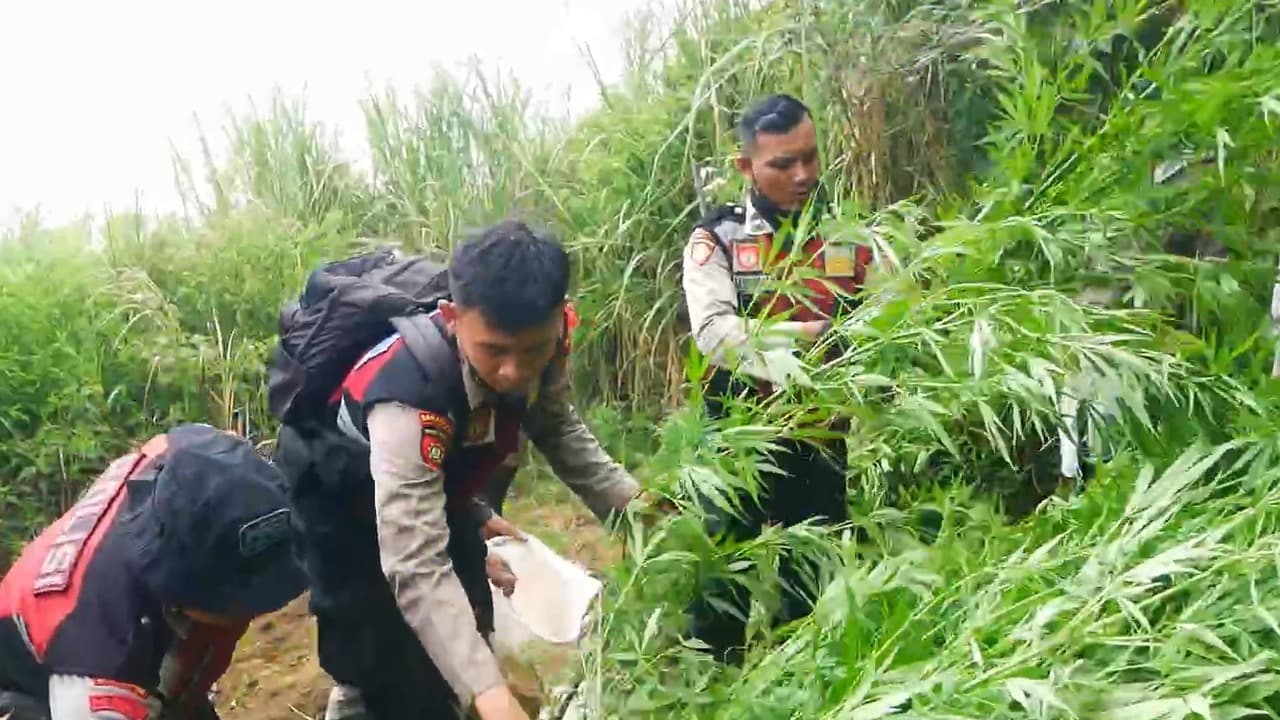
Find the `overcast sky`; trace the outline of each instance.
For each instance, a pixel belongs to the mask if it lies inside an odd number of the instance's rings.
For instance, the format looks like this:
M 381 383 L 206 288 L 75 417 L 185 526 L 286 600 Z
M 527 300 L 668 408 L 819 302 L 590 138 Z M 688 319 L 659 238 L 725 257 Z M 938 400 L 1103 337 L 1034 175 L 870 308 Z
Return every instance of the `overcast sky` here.
M 170 141 L 188 153 L 196 151 L 194 115 L 208 131 L 219 132 L 228 106 L 243 108 L 250 96 L 264 104 L 273 87 L 305 96 L 309 115 L 340 131 L 344 145 L 359 147 L 364 139 L 358 102 L 369 90 L 392 85 L 403 90 L 429 82 L 433 62 L 456 69 L 473 53 L 488 65 L 509 68 L 547 99 L 562 97 L 568 88 L 572 105 L 579 110 L 594 103 L 594 81 L 578 46 L 588 44 L 605 75 L 612 78 L 621 73 L 621 29 L 626 12 L 650 4 L 643 0 L 371 0 L 327 6 L 313 0 L 0 0 L 0 226 L 11 226 L 20 211 L 40 206 L 41 216 L 52 223 L 109 207 L 131 209 L 138 194 L 146 211 L 179 211 L 170 162 Z

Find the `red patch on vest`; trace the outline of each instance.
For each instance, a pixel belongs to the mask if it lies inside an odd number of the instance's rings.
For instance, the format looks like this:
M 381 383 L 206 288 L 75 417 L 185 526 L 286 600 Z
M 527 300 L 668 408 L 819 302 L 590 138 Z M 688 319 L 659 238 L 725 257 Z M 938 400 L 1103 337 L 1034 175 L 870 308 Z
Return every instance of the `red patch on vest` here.
M 137 697 L 111 694 L 109 695 L 90 695 L 88 699 L 89 703 L 89 709 L 91 713 L 112 712 L 116 713 L 128 720 L 147 720 L 149 709 L 146 703 Z
M 740 242 L 734 243 L 734 270 L 738 272 L 758 272 L 761 268 L 761 250 L 759 242 Z

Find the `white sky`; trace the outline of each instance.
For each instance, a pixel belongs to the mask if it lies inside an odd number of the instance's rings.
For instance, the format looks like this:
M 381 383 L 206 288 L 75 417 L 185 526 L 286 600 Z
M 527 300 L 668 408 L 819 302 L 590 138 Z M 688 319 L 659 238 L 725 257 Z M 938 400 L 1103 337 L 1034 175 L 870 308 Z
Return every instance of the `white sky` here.
M 488 66 L 510 69 L 544 100 L 562 96 L 570 88 L 572 107 L 579 111 L 595 103 L 594 80 L 579 45 L 588 44 L 607 79 L 621 74 L 621 42 L 624 14 L 649 4 L 643 0 L 371 0 L 326 4 L 310 0 L 0 0 L 0 227 L 12 226 L 21 211 L 39 208 L 42 219 L 51 224 L 108 208 L 130 210 L 138 197 L 147 213 L 181 210 L 173 182 L 170 142 L 192 157 L 197 149 L 194 117 L 218 141 L 228 108 L 244 109 L 251 96 L 265 109 L 273 87 L 305 97 L 309 116 L 338 131 L 350 158 L 363 153 L 364 127 L 358 103 L 369 91 L 395 85 L 403 99 L 414 85 L 428 85 L 434 63 L 456 70 L 472 54 Z

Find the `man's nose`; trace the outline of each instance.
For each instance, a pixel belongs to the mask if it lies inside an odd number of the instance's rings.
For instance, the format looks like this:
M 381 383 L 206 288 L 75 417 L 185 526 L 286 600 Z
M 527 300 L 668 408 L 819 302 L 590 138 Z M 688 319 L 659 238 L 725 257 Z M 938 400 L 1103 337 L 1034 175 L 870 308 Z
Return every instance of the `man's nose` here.
M 524 373 L 519 362 L 514 359 L 504 360 L 500 366 L 498 374 L 505 386 L 509 388 L 520 385 L 524 379 Z

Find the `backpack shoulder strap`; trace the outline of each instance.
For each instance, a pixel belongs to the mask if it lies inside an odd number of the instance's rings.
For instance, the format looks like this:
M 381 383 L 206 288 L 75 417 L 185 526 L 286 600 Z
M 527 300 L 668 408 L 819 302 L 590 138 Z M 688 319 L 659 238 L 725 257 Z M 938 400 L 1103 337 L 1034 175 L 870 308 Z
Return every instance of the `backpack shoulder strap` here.
M 409 315 L 392 318 L 390 322 L 403 339 L 410 354 L 421 368 L 433 386 L 432 395 L 439 394 L 450 406 L 465 414 L 469 407 L 461 374 L 461 365 L 456 346 L 452 339 L 447 337 L 436 313 L 416 313 Z M 465 423 L 466 419 L 460 416 L 459 424 Z
M 727 255 L 730 251 L 728 242 L 738 236 L 745 222 L 745 209 L 742 205 L 728 204 L 715 207 L 701 217 L 694 227 L 704 230 L 711 234 L 714 240 Z

